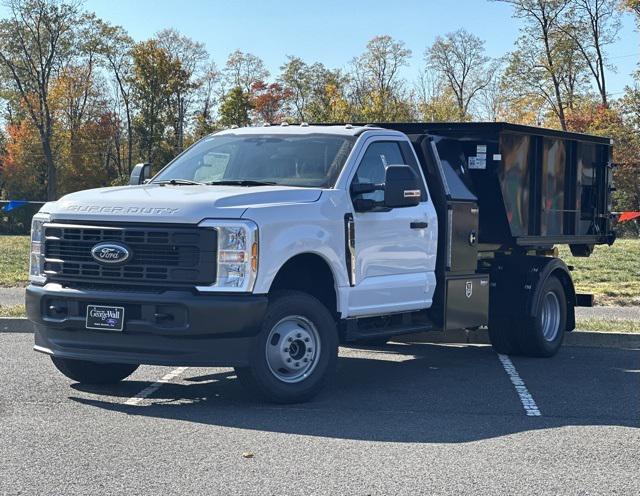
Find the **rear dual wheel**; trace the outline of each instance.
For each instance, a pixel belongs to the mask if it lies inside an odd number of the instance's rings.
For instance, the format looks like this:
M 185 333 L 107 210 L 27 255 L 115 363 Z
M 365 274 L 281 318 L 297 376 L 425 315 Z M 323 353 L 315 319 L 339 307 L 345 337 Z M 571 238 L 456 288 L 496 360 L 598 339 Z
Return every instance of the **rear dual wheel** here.
M 540 298 L 535 302 L 534 317 L 530 319 L 526 318 L 505 317 L 496 319 L 490 323 L 489 328 L 490 339 L 493 347 L 499 353 L 540 357 L 549 357 L 555 355 L 563 342 L 567 319 L 567 300 L 564 287 L 558 278 L 550 275 L 543 284 L 540 293 Z
M 520 335 L 520 348 L 526 356 L 547 357 L 555 355 L 562 344 L 565 332 L 567 319 L 567 299 L 563 285 L 557 277 L 551 275 L 545 282 L 542 288 L 541 295 L 536 306 L 535 317 L 524 326 Z

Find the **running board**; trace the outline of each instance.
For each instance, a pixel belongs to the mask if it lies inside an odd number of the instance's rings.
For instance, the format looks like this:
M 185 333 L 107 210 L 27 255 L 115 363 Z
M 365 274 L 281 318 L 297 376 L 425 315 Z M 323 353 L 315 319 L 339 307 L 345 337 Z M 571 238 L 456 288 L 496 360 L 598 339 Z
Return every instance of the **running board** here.
M 414 312 L 390 316 L 387 318 L 401 321 L 392 324 L 386 327 L 376 328 L 367 328 L 366 324 L 373 322 L 377 319 L 381 321 L 387 317 L 370 318 L 350 319 L 346 321 L 345 332 L 345 342 L 353 342 L 375 338 L 381 338 L 429 331 L 435 329 L 434 324 L 429 320 L 425 318 L 425 312 Z M 419 316 L 419 321 L 415 318 Z

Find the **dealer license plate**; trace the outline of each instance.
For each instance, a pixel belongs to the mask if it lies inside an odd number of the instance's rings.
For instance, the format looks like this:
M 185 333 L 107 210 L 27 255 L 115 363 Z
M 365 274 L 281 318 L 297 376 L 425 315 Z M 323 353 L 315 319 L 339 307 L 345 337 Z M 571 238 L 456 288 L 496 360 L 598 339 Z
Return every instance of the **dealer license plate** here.
M 99 330 L 122 331 L 124 322 L 124 307 L 95 305 L 88 305 L 86 315 L 86 328 Z

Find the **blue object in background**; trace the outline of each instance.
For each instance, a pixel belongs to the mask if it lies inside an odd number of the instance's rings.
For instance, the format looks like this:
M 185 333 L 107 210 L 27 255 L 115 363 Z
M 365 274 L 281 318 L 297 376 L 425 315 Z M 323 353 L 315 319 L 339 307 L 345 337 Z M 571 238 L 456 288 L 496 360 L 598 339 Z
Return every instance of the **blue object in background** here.
M 4 212 L 9 212 L 24 206 L 28 204 L 29 202 L 25 200 L 12 200 L 7 203 L 2 209 Z

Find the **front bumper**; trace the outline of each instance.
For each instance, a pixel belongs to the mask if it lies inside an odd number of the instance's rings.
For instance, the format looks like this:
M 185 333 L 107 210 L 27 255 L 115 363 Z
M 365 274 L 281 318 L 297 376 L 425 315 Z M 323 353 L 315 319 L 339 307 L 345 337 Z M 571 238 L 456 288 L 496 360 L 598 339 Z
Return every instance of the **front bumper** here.
M 268 303 L 266 295 L 199 294 L 188 291 L 168 291 L 157 293 L 68 289 L 56 284 L 49 284 L 43 287 L 31 285 L 26 289 L 26 306 L 28 318 L 35 326 L 35 350 L 63 358 L 119 363 L 197 366 L 243 366 L 248 364 L 250 343 L 259 330 Z M 89 330 L 85 328 L 86 307 L 89 304 L 121 306 L 125 308 L 124 331 Z

